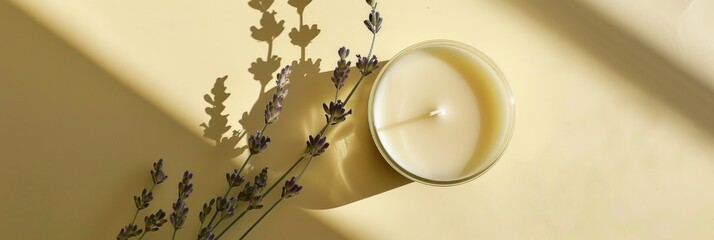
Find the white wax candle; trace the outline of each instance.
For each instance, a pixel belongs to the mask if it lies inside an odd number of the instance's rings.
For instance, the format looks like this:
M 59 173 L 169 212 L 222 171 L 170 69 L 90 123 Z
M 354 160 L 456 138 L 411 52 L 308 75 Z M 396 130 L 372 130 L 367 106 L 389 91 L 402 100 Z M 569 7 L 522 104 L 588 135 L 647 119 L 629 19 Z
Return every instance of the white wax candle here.
M 500 155 L 509 139 L 513 121 L 513 99 L 507 84 L 493 63 L 484 55 L 476 50 L 459 43 L 451 41 L 431 41 L 415 45 L 399 54 L 386 65 L 375 84 L 370 101 L 370 119 L 373 135 L 380 151 L 395 168 L 411 179 L 429 184 L 442 185 L 450 185 L 460 183 L 475 177 L 490 167 Z

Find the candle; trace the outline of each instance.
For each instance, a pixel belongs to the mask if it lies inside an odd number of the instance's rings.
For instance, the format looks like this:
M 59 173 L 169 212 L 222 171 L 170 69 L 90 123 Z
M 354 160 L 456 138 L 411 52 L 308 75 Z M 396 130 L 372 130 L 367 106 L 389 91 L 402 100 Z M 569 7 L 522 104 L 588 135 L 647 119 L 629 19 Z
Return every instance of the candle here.
M 463 183 L 478 177 L 491 167 L 504 151 L 512 132 L 515 112 L 514 101 L 507 82 L 495 64 L 483 53 L 462 43 L 446 40 L 435 40 L 416 44 L 397 54 L 383 69 L 375 82 L 370 96 L 369 111 L 369 121 L 371 133 L 380 152 L 399 173 L 415 181 L 431 185 L 446 186 Z

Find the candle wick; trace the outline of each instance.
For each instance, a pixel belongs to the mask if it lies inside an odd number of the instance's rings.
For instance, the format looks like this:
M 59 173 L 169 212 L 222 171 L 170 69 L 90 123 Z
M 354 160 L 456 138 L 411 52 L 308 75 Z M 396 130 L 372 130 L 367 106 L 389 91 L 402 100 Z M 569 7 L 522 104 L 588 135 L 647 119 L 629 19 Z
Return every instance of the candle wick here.
M 444 110 L 440 109 L 438 109 L 433 111 L 432 111 L 428 114 L 430 117 L 433 116 L 440 115 L 444 113 Z

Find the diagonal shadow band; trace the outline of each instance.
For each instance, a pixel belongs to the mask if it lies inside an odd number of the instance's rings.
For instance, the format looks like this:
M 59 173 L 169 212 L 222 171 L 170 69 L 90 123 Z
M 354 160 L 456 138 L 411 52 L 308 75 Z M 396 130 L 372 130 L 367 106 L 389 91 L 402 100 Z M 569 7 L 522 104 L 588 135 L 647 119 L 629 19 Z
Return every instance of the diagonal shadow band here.
M 169 180 L 155 190 L 153 203 L 140 217 L 159 208 L 169 211 L 176 196 L 175 184 L 183 170 L 191 170 L 195 175 L 194 182 L 195 190 L 188 201 L 190 210 L 187 228 L 181 231 L 177 239 L 195 238 L 199 224 L 196 216 L 204 201 L 217 195 L 225 184 L 224 173 L 235 165 L 228 161 L 217 161 L 211 146 L 178 123 L 170 116 L 121 83 L 119 79 L 103 69 L 59 37 L 9 2 L 1 1 L 0 6 L 0 28 L 4 34 L 0 41 L 0 106 L 3 112 L 0 116 L 0 189 L 3 193 L 0 203 L 0 223 L 3 227 L 3 239 L 112 239 L 131 219 L 134 209 L 132 197 L 151 181 L 148 173 L 152 162 L 163 156 Z M 299 208 L 286 206 L 278 218 L 269 219 L 272 229 L 287 230 L 283 232 L 256 232 L 256 237 L 271 238 L 286 238 L 285 234 L 301 239 L 342 239 L 346 238 L 316 217 Z M 165 225 L 160 231 L 151 234 L 150 238 L 167 239 L 172 235 Z
M 703 80 L 686 71 L 656 50 L 646 45 L 635 36 L 605 18 L 586 5 L 577 1 L 559 0 L 534 1 L 522 0 L 509 0 L 508 2 L 546 24 L 561 32 L 571 39 L 605 64 L 621 73 L 630 80 L 660 99 L 709 133 L 714 135 L 714 91 L 705 84 Z

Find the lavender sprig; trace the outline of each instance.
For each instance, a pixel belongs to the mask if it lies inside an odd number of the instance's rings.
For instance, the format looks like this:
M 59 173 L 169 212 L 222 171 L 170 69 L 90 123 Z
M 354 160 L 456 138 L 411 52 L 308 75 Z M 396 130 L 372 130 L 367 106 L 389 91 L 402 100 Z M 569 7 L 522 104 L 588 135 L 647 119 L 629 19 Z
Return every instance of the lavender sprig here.
M 149 232 L 154 231 L 158 231 L 160 227 L 168 221 L 169 220 L 165 220 L 166 214 L 162 209 L 159 209 L 156 214 L 152 214 L 148 216 L 146 216 L 144 220 L 145 224 L 145 227 L 143 232 L 139 238 L 139 240 L 143 239 L 144 236 Z
M 241 214 L 234 219 L 227 227 L 216 236 L 216 240 L 219 239 L 231 228 L 248 212 L 252 210 L 259 209 L 263 208 L 263 198 L 267 193 L 263 195 L 263 188 L 267 185 L 268 177 L 268 167 L 262 169 L 260 173 L 254 177 L 254 181 L 252 184 L 249 182 L 245 183 L 244 188 L 237 196 L 236 199 L 237 201 L 246 202 L 248 205 Z
M 210 214 L 213 208 L 214 203 L 216 202 L 215 199 L 211 199 L 210 202 L 204 204 L 202 210 L 199 214 L 199 219 L 201 223 L 201 227 L 204 227 L 202 226 L 205 221 L 206 217 Z
M 199 233 L 197 240 L 213 240 L 215 239 L 215 235 L 213 233 L 213 229 L 210 227 L 205 227 L 204 229 L 203 227 Z
M 292 176 L 291 180 L 285 182 L 285 184 L 283 188 L 282 187 L 282 192 L 281 197 L 284 198 L 288 198 L 293 197 L 299 194 L 299 193 L 302 189 L 302 186 L 297 184 L 296 178 Z
M 376 11 L 376 9 L 377 3 L 373 1 L 372 2 L 368 1 L 368 3 L 372 8 L 372 10 L 369 15 L 367 20 L 364 20 L 364 23 L 367 28 L 374 34 L 378 33 L 381 29 L 382 19 L 379 12 Z
M 349 49 L 345 48 L 346 47 L 342 47 L 338 50 L 338 54 L 341 59 L 337 62 L 337 66 L 333 72 L 331 79 L 334 84 L 336 89 L 339 91 L 344 85 L 345 80 L 349 77 L 351 61 L 346 61 L 346 59 L 349 55 Z
M 298 179 L 297 181 L 296 177 L 292 177 L 289 181 L 286 181 L 282 189 L 282 193 L 280 198 L 258 219 L 254 223 L 241 237 L 240 239 L 244 239 L 267 215 L 280 203 L 284 200 L 291 197 L 297 196 L 302 189 L 301 185 L 297 184 Z
M 160 227 L 168 221 L 168 220 L 164 218 L 166 217 L 166 213 L 161 209 L 159 209 L 156 214 L 152 214 L 148 216 L 145 217 L 145 232 L 154 231 L 158 231 Z
M 234 187 L 238 187 L 242 185 L 245 181 L 244 177 L 240 175 L 239 170 L 235 169 L 232 173 L 226 173 L 226 179 L 228 186 L 228 188 L 223 196 L 224 197 L 218 197 L 203 205 L 203 208 L 199 215 L 199 219 L 201 223 L 202 228 L 206 218 L 210 213 L 212 211 L 212 207 L 214 203 L 219 203 L 216 207 L 217 210 L 214 214 L 211 218 L 207 226 L 210 227 L 213 222 L 221 211 L 217 211 L 221 207 L 217 206 L 223 204 L 223 200 L 227 199 L 227 197 L 230 192 Z
M 143 230 L 138 228 L 138 227 L 135 223 L 137 218 L 140 211 L 147 208 L 153 199 L 153 189 L 159 184 L 165 181 L 168 177 L 163 170 L 163 159 L 159 159 L 157 162 L 153 163 L 153 167 L 150 173 L 152 180 L 152 186 L 148 189 L 144 188 L 139 196 L 135 196 L 133 197 L 136 210 L 131 223 L 122 228 L 118 234 L 117 239 L 128 239 L 142 234 Z
M 150 171 L 152 178 L 153 183 L 155 184 L 159 184 L 165 181 L 168 177 L 164 172 L 163 169 L 163 159 L 161 159 L 157 162 L 153 164 L 153 170 Z
M 193 185 L 190 181 L 194 175 L 186 170 L 183 175 L 182 181 L 178 185 L 178 197 L 176 202 L 172 204 L 173 211 L 170 216 L 170 221 L 174 228 L 173 233 L 172 239 L 175 239 L 176 233 L 178 230 L 182 229 L 188 215 L 189 209 L 186 204 L 185 201 L 193 191 Z
M 235 170 L 235 168 L 233 173 L 226 173 L 226 178 L 229 188 L 241 186 L 245 180 L 245 178 L 239 174 L 238 170 Z
M 327 124 L 334 125 L 338 124 L 346 120 L 348 115 L 353 114 L 351 109 L 347 111 L 344 107 L 344 105 L 341 100 L 337 100 L 337 102 L 330 102 L 329 105 L 323 103 L 323 110 L 325 111 L 325 115 Z
M 286 86 L 289 82 L 290 75 L 292 71 L 290 66 L 285 66 L 280 72 L 276 74 L 276 90 L 270 102 L 268 102 L 264 111 L 264 125 L 262 130 L 256 132 L 256 134 L 249 137 L 249 148 L 251 153 L 246 159 L 237 173 L 241 173 L 247 165 L 253 156 L 266 149 L 269 142 L 270 142 L 270 138 L 264 134 L 268 126 L 276 122 L 277 121 L 282 110 L 282 104 L 288 93 Z
M 329 146 L 330 144 L 326 141 L 326 137 L 321 134 L 319 134 L 314 137 L 311 134 L 308 141 L 306 141 L 307 149 L 308 154 L 314 157 L 318 156 L 325 152 L 325 151 Z
M 255 135 L 251 135 L 248 139 L 248 146 L 250 153 L 250 154 L 255 155 L 259 153 L 263 150 L 267 148 L 268 143 L 272 141 L 271 140 L 268 136 L 264 136 L 262 132 L 263 131 L 257 131 Z
M 378 62 L 377 57 L 373 55 L 372 57 L 368 59 L 368 57 L 362 57 L 359 54 L 355 56 L 359 59 L 357 61 L 356 66 L 360 71 L 362 75 L 362 76 L 366 76 L 372 73 L 372 71 L 378 68 Z
M 237 198 L 233 197 L 229 198 L 217 197 L 216 200 L 216 213 L 217 213 L 214 217 L 218 214 L 220 214 L 218 221 L 215 225 L 211 226 L 211 222 L 209 222 L 208 227 L 215 229 L 222 221 L 231 217 L 234 215 L 235 210 L 238 206 L 237 202 L 238 202 Z
M 273 123 L 279 119 L 279 116 L 282 109 L 282 105 L 283 101 L 287 95 L 289 90 L 284 87 L 289 83 L 289 78 L 291 71 L 290 65 L 283 68 L 277 75 L 276 83 L 277 87 L 276 91 L 273 95 L 272 99 L 267 105 L 265 111 L 265 125 Z
M 143 230 L 138 228 L 138 226 L 133 224 L 130 224 L 121 229 L 117 237 L 117 240 L 126 240 L 133 237 L 138 236 L 142 234 Z
M 134 196 L 134 202 L 138 212 L 138 210 L 141 210 L 147 208 L 152 200 L 153 200 L 153 192 L 144 188 L 140 196 Z

